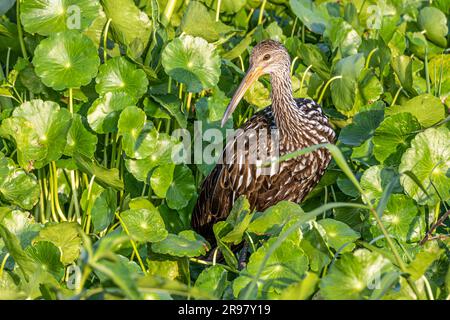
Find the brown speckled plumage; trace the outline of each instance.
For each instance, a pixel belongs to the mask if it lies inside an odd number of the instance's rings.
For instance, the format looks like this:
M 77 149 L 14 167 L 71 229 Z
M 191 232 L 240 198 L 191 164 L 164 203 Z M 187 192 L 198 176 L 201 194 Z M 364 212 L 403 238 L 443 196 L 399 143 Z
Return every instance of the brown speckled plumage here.
M 218 221 L 226 219 L 236 199 L 244 194 L 248 199 L 252 208 L 261 211 L 283 200 L 287 200 L 300 203 L 304 198 L 317 184 L 324 173 L 331 159 L 329 152 L 324 148 L 310 153 L 281 163 L 277 171 L 269 175 L 261 173 L 257 166 L 247 160 L 248 156 L 255 153 L 261 148 L 271 150 L 273 143 L 268 139 L 265 145 L 256 137 L 257 144 L 246 142 L 244 152 L 244 161 L 228 161 L 224 164 L 219 162 L 202 184 L 201 191 L 192 216 L 192 225 L 195 230 L 210 240 L 214 239 L 212 225 Z M 253 129 L 257 132 L 262 129 L 269 131 L 273 129 L 279 129 L 279 154 L 283 155 L 313 145 L 321 143 L 333 143 L 335 139 L 335 134 L 322 110 L 314 101 L 307 99 L 293 99 L 290 75 L 290 58 L 285 48 L 278 42 L 267 40 L 254 47 L 250 59 L 249 73 L 270 74 L 272 87 L 271 97 L 272 105 L 258 112 L 242 126 L 243 132 Z M 222 157 L 232 148 L 236 147 L 236 138 L 228 143 L 224 150 Z M 236 99 L 235 105 L 240 99 L 242 95 Z M 230 113 L 235 109 L 231 107 Z M 238 90 L 242 89 L 242 83 Z

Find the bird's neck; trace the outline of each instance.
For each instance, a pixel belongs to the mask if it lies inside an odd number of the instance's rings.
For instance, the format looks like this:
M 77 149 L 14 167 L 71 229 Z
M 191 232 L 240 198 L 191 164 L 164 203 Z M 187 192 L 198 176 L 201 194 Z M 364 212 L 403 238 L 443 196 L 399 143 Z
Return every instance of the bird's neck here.
M 281 134 L 287 133 L 298 125 L 301 118 L 293 96 L 292 85 L 290 74 L 290 68 L 286 66 L 286 70 L 271 75 L 271 85 L 272 89 L 271 93 L 272 107 L 276 124 Z

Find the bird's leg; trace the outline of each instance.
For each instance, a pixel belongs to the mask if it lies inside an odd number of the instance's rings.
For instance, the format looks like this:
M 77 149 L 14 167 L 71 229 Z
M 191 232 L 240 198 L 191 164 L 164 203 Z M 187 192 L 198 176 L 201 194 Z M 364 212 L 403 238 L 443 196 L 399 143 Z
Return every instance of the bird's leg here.
M 205 260 L 208 261 L 215 263 L 218 259 L 219 261 L 222 259 L 222 255 L 218 247 L 216 247 L 208 253 L 205 257 Z
M 245 240 L 241 251 L 239 256 L 238 265 L 238 270 L 241 270 L 245 268 L 247 263 L 246 261 L 248 252 L 249 243 L 246 241 Z

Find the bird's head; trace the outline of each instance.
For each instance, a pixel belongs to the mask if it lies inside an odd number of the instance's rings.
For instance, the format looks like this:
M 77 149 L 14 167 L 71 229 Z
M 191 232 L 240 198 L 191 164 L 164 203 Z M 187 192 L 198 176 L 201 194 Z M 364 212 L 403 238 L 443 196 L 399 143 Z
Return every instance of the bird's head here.
M 279 42 L 272 40 L 264 40 L 256 45 L 251 52 L 249 69 L 246 74 L 235 93 L 228 106 L 222 119 L 221 125 L 223 126 L 231 115 L 250 86 L 263 75 L 270 74 L 271 76 L 282 73 L 290 69 L 290 57 L 285 47 Z

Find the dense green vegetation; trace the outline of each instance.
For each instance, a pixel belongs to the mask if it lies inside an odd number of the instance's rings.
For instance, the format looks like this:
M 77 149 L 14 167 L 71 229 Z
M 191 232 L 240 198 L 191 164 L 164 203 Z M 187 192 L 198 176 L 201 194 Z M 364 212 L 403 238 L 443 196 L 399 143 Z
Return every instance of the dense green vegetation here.
M 448 299 L 450 295 L 450 252 L 448 211 L 450 206 L 450 128 L 449 124 L 450 58 L 448 53 L 450 1 L 366 0 L 347 1 L 273 0 L 60 0 L 2 0 L 0 10 L 0 299 L 181 299 Z M 200 184 L 211 169 L 211 164 L 173 164 L 170 155 L 182 143 L 171 134 L 178 129 L 186 129 L 193 134 L 194 120 L 221 131 L 243 124 L 254 112 L 270 104 L 268 78 L 256 82 L 224 129 L 220 128 L 221 117 L 248 64 L 250 48 L 267 37 L 283 42 L 293 59 L 292 76 L 295 97 L 311 97 L 321 104 L 339 135 L 336 146 L 327 146 L 335 158 L 318 186 L 301 205 L 283 202 L 263 212 L 250 212 L 247 200 L 240 198 L 228 219 L 213 226 L 218 248 L 213 248 L 190 228 L 190 217 Z M 238 269 L 239 253 L 230 249 L 245 240 L 251 245 L 247 267 Z

